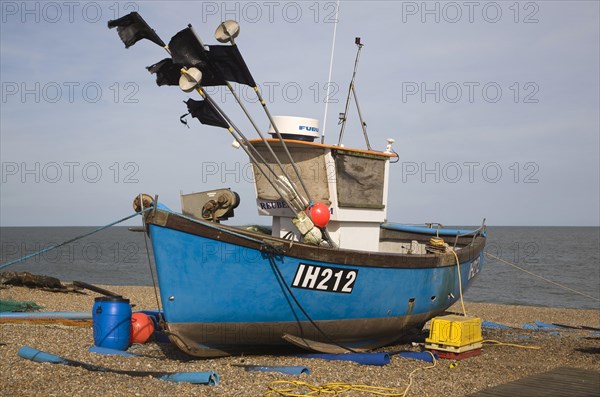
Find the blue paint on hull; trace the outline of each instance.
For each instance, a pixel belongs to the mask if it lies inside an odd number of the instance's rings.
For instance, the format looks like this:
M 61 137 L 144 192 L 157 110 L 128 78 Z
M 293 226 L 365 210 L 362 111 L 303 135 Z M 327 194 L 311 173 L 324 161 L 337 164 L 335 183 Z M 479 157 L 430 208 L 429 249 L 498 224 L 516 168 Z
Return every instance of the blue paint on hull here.
M 150 229 L 165 317 L 167 323 L 275 323 L 303 321 L 307 320 L 281 284 L 277 274 L 267 255 L 257 250 L 215 240 L 151 224 Z M 296 298 L 314 321 L 395 318 L 443 311 L 459 298 L 459 286 L 456 266 L 425 268 L 406 268 L 359 266 L 319 262 L 288 257 L 280 257 L 275 259 L 287 285 L 291 286 L 299 264 L 320 265 L 332 268 L 351 269 L 358 272 L 352 293 L 327 292 L 307 289 L 291 288 Z M 468 286 L 472 264 L 470 260 L 460 265 L 464 292 Z M 482 269 L 484 257 L 481 253 L 475 260 L 479 262 L 476 269 Z

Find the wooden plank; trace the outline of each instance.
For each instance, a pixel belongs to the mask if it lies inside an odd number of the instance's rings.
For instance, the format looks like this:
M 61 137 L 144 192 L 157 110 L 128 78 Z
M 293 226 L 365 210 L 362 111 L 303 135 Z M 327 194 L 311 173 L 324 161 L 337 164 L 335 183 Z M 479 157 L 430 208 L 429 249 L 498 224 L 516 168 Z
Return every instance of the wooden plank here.
M 596 397 L 600 396 L 600 372 L 590 370 L 564 367 L 560 367 L 548 372 L 531 376 L 512 382 L 494 387 L 469 395 L 472 397 L 516 397 L 521 396 L 534 397 L 538 396 L 551 397 L 571 396 L 572 397 Z

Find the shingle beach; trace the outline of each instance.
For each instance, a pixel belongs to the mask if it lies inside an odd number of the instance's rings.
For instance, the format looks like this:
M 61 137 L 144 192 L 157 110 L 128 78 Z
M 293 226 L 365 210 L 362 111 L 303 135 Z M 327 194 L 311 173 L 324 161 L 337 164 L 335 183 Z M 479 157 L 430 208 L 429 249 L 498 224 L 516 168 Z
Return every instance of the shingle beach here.
M 600 310 L 584 310 L 504 305 L 465 302 L 468 315 L 513 327 L 509 329 L 484 328 L 484 339 L 527 346 L 540 346 L 539 350 L 503 345 L 485 344 L 481 355 L 460 361 L 441 360 L 431 369 L 429 363 L 394 355 L 387 366 L 368 366 L 350 362 L 293 357 L 295 351 L 277 352 L 267 355 L 241 356 L 213 359 L 193 359 L 182 354 L 171 345 L 151 342 L 133 346 L 128 350 L 141 355 L 137 357 L 110 356 L 87 352 L 93 344 L 92 327 L 45 324 L 0 323 L 0 396 L 246 396 L 261 396 L 269 390 L 269 383 L 278 380 L 298 380 L 315 385 L 338 382 L 391 388 L 402 394 L 409 382 L 409 374 L 419 367 L 424 369 L 415 372 L 407 396 L 460 396 L 560 367 L 575 367 L 600 371 L 600 333 L 589 329 L 575 329 L 531 330 L 522 328 L 524 324 L 536 321 L 582 327 L 600 328 Z M 220 377 L 219 385 L 211 386 L 168 382 L 148 377 L 137 377 L 105 372 L 94 372 L 78 367 L 29 361 L 18 356 L 16 351 L 24 345 L 74 360 L 119 370 L 179 372 L 200 371 L 215 371 Z M 0 298 L 34 302 L 45 307 L 43 311 L 90 311 L 98 294 L 54 293 L 20 287 L 0 289 Z M 129 298 L 135 310 L 156 310 L 156 299 L 152 287 L 103 286 L 108 289 Z M 238 364 L 270 366 L 306 366 L 311 370 L 309 375 L 292 376 L 279 373 L 248 372 Z M 380 351 L 420 350 L 419 346 L 406 344 L 386 347 Z M 348 391 L 341 396 L 366 396 L 370 394 Z M 450 311 L 459 312 L 461 308 L 454 306 Z

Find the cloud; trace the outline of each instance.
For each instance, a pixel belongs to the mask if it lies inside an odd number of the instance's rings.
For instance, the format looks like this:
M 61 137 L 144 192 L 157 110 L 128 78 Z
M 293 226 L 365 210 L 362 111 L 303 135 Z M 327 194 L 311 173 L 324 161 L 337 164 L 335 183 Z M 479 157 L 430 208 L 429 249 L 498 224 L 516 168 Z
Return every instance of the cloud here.
M 356 85 L 372 145 L 382 150 L 388 137 L 395 137 L 401 163 L 392 167 L 389 216 L 398 221 L 438 221 L 448 224 L 479 223 L 484 216 L 495 224 L 536 225 L 598 225 L 599 114 L 598 41 L 598 3 L 545 2 L 519 3 L 518 16 L 510 3 L 495 3 L 502 9 L 500 19 L 483 3 L 471 10 L 459 2 L 461 19 L 447 3 L 421 2 L 342 2 L 333 72 L 334 92 L 326 126 L 327 142 L 338 143 L 337 114 L 343 110 L 356 52 L 354 36 L 361 36 L 364 44 Z M 234 223 L 267 222 L 256 214 L 252 184 L 224 168 L 231 162 L 241 170 L 248 164 L 243 153 L 230 148 L 231 138 L 226 131 L 201 125 L 191 118 L 189 130 L 177 121 L 186 110 L 182 101 L 190 97 L 174 87 L 157 87 L 145 67 L 165 57 L 164 49 L 144 41 L 127 50 L 105 22 L 130 11 L 133 4 L 165 41 L 190 22 L 206 43 L 214 44 L 213 29 L 225 18 L 239 19 L 242 28 L 238 44 L 273 113 L 322 118 L 333 27 L 330 3 L 180 2 L 104 3 L 78 3 L 72 11 L 60 2 L 61 14 L 43 2 L 11 2 L 3 2 L 1 53 L 2 104 L 0 111 L 2 170 L 1 225 L 101 225 L 130 212 L 130 200 L 141 191 L 160 195 L 164 202 L 178 210 L 179 193 L 231 186 L 243 195 Z M 480 172 L 471 184 L 465 162 L 497 163 L 503 172 L 503 180 L 491 184 Z M 228 93 L 217 89 L 211 93 L 251 137 L 254 133 Z M 356 111 L 352 106 L 344 143 L 364 147 Z M 261 129 L 267 130 L 268 122 L 250 90 L 241 91 Z M 434 168 L 438 162 L 440 183 L 433 181 L 434 176 L 407 175 L 402 163 Z M 528 162 L 537 164 L 539 183 L 524 183 Z M 206 177 L 202 166 L 217 163 L 224 174 Z M 465 176 L 457 182 L 447 181 L 451 170 L 456 162 Z M 103 175 L 96 182 L 93 172 L 100 170 Z

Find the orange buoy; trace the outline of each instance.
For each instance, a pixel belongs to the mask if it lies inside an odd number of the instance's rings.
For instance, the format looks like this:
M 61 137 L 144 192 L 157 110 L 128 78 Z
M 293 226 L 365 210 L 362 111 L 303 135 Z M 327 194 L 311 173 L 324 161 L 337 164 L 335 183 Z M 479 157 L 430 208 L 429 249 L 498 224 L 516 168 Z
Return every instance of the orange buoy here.
M 148 315 L 140 312 L 132 313 L 131 320 L 131 324 L 130 343 L 145 343 L 150 337 L 154 332 L 155 327 L 153 322 Z
M 326 227 L 330 219 L 330 210 L 328 206 L 321 202 L 317 202 L 310 207 L 309 207 L 307 211 L 312 221 L 317 227 L 322 228 Z

